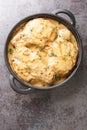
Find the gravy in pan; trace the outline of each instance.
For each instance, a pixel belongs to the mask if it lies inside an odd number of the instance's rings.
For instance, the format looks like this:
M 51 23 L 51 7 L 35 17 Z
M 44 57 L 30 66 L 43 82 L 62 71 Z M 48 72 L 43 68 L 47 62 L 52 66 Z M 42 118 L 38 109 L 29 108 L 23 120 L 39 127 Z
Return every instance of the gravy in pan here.
M 19 78 L 35 86 L 41 87 L 45 87 L 53 85 L 58 83 L 61 82 L 66 79 L 66 78 L 70 73 L 74 67 L 76 63 L 78 54 L 78 48 L 76 40 L 73 34 L 67 28 L 67 27 L 60 23 L 54 20 L 45 18 L 37 18 L 32 20 L 31 20 L 21 27 L 16 31 L 11 40 L 8 47 L 8 58 L 10 65 L 12 69 L 16 74 Z

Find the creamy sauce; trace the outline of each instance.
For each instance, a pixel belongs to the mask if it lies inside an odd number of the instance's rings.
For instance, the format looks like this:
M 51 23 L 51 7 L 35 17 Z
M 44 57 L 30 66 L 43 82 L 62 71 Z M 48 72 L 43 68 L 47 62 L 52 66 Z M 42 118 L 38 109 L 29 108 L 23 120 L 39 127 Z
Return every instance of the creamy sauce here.
M 77 60 L 78 52 L 78 48 L 76 40 L 72 33 L 67 29 L 67 27 L 62 24 L 57 22 L 57 21 L 50 19 L 42 18 L 39 18 L 31 20 L 28 22 L 16 32 L 14 34 L 9 44 L 8 49 L 8 57 L 10 65 L 12 69 L 16 74 L 19 78 L 35 86 L 41 87 L 45 87 L 53 85 L 63 81 L 68 76 L 75 65 Z

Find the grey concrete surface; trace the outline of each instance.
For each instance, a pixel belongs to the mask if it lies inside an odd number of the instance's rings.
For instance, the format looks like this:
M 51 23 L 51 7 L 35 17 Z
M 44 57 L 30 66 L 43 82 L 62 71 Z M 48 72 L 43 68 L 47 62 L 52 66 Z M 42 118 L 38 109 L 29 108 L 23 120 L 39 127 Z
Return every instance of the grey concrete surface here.
M 87 130 L 87 0 L 0 0 L 0 130 Z M 23 18 L 32 14 L 45 12 L 46 13 L 50 13 L 54 10 L 59 8 L 64 8 L 69 10 L 75 15 L 76 21 L 76 27 L 82 39 L 84 52 L 83 53 L 83 60 L 78 71 L 72 79 L 71 81 L 70 81 L 65 85 L 50 91 L 34 91 L 29 94 L 30 95 L 22 95 L 18 94 L 11 89 L 9 82 L 9 73 L 5 64 L 4 59 L 4 48 L 6 39 L 12 27 L 19 21 Z

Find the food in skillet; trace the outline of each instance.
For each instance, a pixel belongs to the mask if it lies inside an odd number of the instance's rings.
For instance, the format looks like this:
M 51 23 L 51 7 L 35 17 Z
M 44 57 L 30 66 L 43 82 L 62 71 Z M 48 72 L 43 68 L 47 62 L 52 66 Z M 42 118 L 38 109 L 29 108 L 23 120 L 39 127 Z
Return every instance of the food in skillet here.
M 35 86 L 45 87 L 53 85 L 63 81 L 64 80 L 65 80 L 70 73 L 72 71 L 76 64 L 78 53 L 78 48 L 76 40 L 73 34 L 67 28 L 67 27 L 57 21 L 51 19 L 45 18 L 37 18 L 32 20 L 31 20 L 23 25 L 24 26 L 20 26 L 18 30 L 15 31 L 11 40 L 8 47 L 8 58 L 10 65 L 12 69 L 16 74 L 19 78 L 26 82 Z

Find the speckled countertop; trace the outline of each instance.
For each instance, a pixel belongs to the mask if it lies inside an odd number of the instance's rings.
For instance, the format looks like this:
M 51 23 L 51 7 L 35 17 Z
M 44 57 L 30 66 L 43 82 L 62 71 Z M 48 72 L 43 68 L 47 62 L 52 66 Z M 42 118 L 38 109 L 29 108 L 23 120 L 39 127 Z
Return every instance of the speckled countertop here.
M 34 0 L 0 0 L 0 130 L 87 130 L 87 0 Z M 21 95 L 13 91 L 10 86 L 9 81 L 9 73 L 5 64 L 4 59 L 4 47 L 7 36 L 12 27 L 19 21 L 23 18 L 29 15 L 37 13 L 46 12 L 50 13 L 51 12 L 55 9 L 59 9 L 57 8 L 64 8 L 69 10 L 72 11 L 75 16 L 77 23 L 76 22 L 76 27 L 81 36 L 83 43 L 83 60 L 78 71 L 72 79 L 72 80 L 67 83 L 67 85 L 55 89 L 50 91 L 34 91 L 32 92 L 28 95 Z

